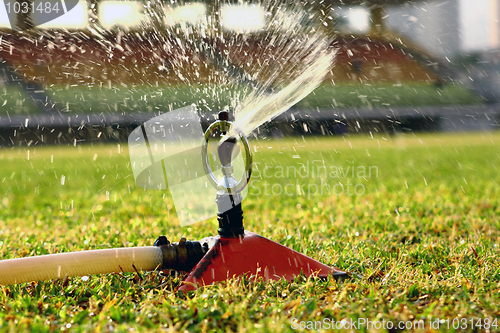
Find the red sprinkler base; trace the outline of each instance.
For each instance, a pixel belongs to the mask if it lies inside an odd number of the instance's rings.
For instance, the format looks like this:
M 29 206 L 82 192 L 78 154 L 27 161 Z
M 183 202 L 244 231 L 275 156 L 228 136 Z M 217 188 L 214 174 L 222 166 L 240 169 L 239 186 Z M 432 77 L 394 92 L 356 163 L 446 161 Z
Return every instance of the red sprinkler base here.
M 315 274 L 320 277 L 326 277 L 330 275 L 336 277 L 344 276 L 347 274 L 334 267 L 330 267 L 302 254 L 254 233 L 245 231 L 243 235 L 233 238 L 228 238 L 219 236 L 209 237 L 199 242 L 208 242 L 210 249 L 198 263 L 189 273 L 179 290 L 187 291 L 196 289 L 199 285 L 208 285 L 218 281 L 224 281 L 235 276 L 250 275 L 261 277 L 265 280 L 277 280 L 283 277 L 290 282 L 302 272 L 307 276 Z

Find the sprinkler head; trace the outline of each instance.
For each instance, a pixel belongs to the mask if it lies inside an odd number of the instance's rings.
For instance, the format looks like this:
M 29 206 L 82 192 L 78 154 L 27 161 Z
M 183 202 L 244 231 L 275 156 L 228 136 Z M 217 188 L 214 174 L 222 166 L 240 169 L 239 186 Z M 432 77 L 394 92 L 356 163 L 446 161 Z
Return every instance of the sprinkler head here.
M 236 136 L 228 136 L 227 133 L 233 124 L 229 120 L 229 113 L 226 111 L 221 111 L 218 115 L 219 119 L 210 125 L 206 130 L 204 144 L 202 148 L 202 159 L 205 172 L 213 186 L 219 191 L 229 194 L 233 194 L 240 193 L 247 185 L 251 175 L 252 167 L 252 156 L 246 135 L 241 131 L 235 128 Z M 222 180 L 215 176 L 212 170 L 208 156 L 208 142 L 213 136 L 213 132 L 217 130 L 221 133 L 218 149 L 219 160 L 221 163 L 221 170 L 223 174 Z M 245 166 L 244 173 L 239 181 L 233 177 L 233 170 L 232 161 L 240 152 L 244 154 Z
M 236 138 L 233 137 L 229 137 L 219 144 L 218 150 L 219 158 L 223 167 L 227 167 L 231 166 L 231 163 L 233 159 L 237 156 L 239 152 L 239 148 L 237 144 L 236 143 Z
M 221 111 L 218 113 L 218 117 L 220 124 L 220 128 L 222 135 L 220 143 L 219 142 L 218 152 L 222 167 L 230 167 L 232 161 L 237 157 L 240 152 L 240 148 L 237 144 L 237 137 L 227 137 L 226 135 L 228 130 L 232 123 L 228 120 L 230 115 L 228 111 Z
M 218 119 L 222 121 L 228 121 L 229 119 L 229 112 L 227 111 L 220 111 L 218 114 Z
M 227 111 L 221 111 L 218 113 L 218 117 L 220 124 L 220 129 L 222 134 L 225 135 L 226 135 L 228 129 L 229 117 L 229 112 Z

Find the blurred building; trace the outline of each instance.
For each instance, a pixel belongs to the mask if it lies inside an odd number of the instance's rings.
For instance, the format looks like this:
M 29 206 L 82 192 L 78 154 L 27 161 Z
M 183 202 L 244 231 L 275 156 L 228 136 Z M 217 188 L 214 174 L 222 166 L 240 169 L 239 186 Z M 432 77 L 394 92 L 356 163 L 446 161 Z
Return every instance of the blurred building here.
M 489 32 L 489 41 L 491 48 L 496 49 L 500 48 L 500 0 L 489 0 L 489 7 L 490 11 L 488 28 Z
M 460 1 L 454 0 L 437 0 L 426 2 L 408 3 L 401 5 L 386 6 L 386 23 L 389 28 L 399 33 L 419 45 L 422 49 L 442 58 L 447 57 L 452 57 L 461 51 L 460 7 Z

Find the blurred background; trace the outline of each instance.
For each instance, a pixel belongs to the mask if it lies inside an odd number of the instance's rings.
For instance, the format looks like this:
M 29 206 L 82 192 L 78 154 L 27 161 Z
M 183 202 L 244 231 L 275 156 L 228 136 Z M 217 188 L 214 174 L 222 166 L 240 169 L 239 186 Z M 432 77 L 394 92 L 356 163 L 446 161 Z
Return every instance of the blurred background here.
M 231 103 L 240 93 L 237 87 L 219 79 L 221 67 L 231 68 L 229 77 L 241 81 L 238 72 L 248 72 L 255 82 L 263 66 L 254 67 L 259 58 L 267 57 L 269 68 L 284 66 L 276 56 L 280 51 L 273 44 L 277 36 L 293 39 L 289 31 L 322 29 L 330 44 L 337 52 L 332 68 L 314 92 L 260 129 L 254 135 L 279 137 L 289 135 L 340 135 L 348 133 L 390 133 L 421 131 L 469 131 L 496 130 L 498 123 L 499 82 L 500 8 L 499 0 L 418 1 L 392 0 L 328 0 L 320 6 L 307 1 L 302 4 L 303 12 L 299 13 L 285 2 L 275 7 L 263 2 L 139 1 L 81 0 L 70 5 L 68 1 L 50 0 L 52 8 L 62 8 L 65 14 L 49 21 L 38 9 L 42 0 L 29 0 L 32 10 L 11 14 L 16 5 L 27 1 L 15 0 L 0 5 L 0 146 L 110 141 L 126 141 L 129 132 L 139 124 L 159 114 L 194 103 L 208 116 L 221 109 L 235 107 Z M 198 50 L 194 39 L 213 46 L 208 51 Z

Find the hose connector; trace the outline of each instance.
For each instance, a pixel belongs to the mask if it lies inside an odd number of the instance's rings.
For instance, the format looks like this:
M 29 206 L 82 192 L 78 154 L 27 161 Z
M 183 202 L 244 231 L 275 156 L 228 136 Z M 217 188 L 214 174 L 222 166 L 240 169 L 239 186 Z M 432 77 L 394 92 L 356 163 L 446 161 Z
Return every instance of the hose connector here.
M 154 243 L 154 246 L 157 246 L 161 248 L 163 257 L 162 265 L 159 269 L 164 270 L 171 269 L 181 271 L 190 271 L 203 257 L 208 251 L 208 243 L 201 243 L 197 241 L 188 241 L 183 236 L 178 243 L 170 243 L 166 236 L 159 236 Z

